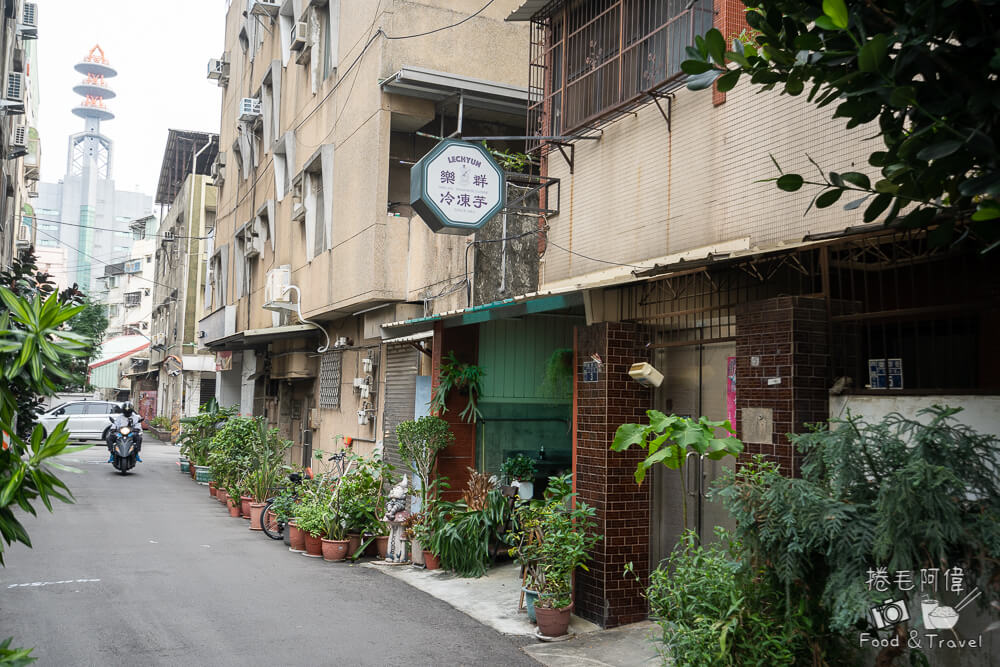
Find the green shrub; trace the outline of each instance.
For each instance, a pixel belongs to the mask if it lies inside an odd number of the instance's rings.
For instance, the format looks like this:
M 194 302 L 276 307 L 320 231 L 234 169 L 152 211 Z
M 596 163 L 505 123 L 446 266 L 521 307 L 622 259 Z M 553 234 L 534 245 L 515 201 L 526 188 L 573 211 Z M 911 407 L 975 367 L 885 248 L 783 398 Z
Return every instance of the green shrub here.
M 795 619 L 786 619 L 782 595 L 754 572 L 744 566 L 739 548 L 721 528 L 716 528 L 718 542 L 700 546 L 693 531 L 685 533 L 665 563 L 651 573 L 647 594 L 651 617 L 661 626 L 664 652 L 680 666 L 728 665 L 767 666 L 793 665 L 808 656 L 808 647 Z
M 846 420 L 830 420 L 836 427 L 789 437 L 804 456 L 799 479 L 781 476 L 774 465 L 758 460 L 720 479 L 714 490 L 736 521 L 736 536 L 745 547 L 748 562 L 761 569 L 776 589 L 786 592 L 786 608 L 807 610 L 814 653 L 830 664 L 843 664 L 856 649 L 859 630 L 876 634 L 867 609 L 885 600 L 887 594 L 867 585 L 869 571 L 885 568 L 888 573 L 961 567 L 968 591 L 977 586 L 992 594 L 980 596 L 984 607 L 995 596 L 993 584 L 1000 576 L 1000 472 L 994 462 L 1000 460 L 1000 439 L 980 434 L 956 422 L 957 409 L 935 406 L 918 412 L 919 422 L 894 413 L 873 424 L 849 415 Z M 878 664 L 887 664 L 901 652 L 890 647 L 881 649 Z M 906 631 L 913 625 L 903 622 L 893 629 L 906 651 Z M 909 604 L 919 592 L 893 589 L 892 593 Z M 911 661 L 922 657 L 914 650 Z

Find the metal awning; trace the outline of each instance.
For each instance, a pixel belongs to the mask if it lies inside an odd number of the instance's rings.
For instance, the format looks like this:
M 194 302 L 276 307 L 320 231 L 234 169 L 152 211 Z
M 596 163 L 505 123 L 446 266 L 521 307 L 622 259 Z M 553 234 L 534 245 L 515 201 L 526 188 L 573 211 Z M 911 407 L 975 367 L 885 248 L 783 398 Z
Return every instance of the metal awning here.
M 428 339 L 433 337 L 433 330 L 426 330 L 414 334 L 383 340 L 383 343 L 387 344 L 404 343 L 416 342 L 422 340 Z
M 410 66 L 403 66 L 399 71 L 380 82 L 384 92 L 406 96 L 432 100 L 437 103 L 445 102 L 461 94 L 466 108 L 481 109 L 498 113 L 511 114 L 523 119 L 526 113 L 529 97 L 528 88 Z
M 537 13 L 548 5 L 556 3 L 552 0 L 526 0 L 505 19 L 507 21 L 530 21 Z
M 250 329 L 217 339 L 205 344 L 205 348 L 213 351 L 242 350 L 262 347 L 273 341 L 286 339 L 301 338 L 318 334 L 320 330 L 309 324 L 299 324 L 259 329 Z
M 424 331 L 436 322 L 441 321 L 445 327 L 454 327 L 516 317 L 527 314 L 536 314 L 579 306 L 583 305 L 583 293 L 575 288 L 541 293 L 536 292 L 481 305 L 408 320 L 393 322 L 381 325 L 384 333 L 397 338 Z

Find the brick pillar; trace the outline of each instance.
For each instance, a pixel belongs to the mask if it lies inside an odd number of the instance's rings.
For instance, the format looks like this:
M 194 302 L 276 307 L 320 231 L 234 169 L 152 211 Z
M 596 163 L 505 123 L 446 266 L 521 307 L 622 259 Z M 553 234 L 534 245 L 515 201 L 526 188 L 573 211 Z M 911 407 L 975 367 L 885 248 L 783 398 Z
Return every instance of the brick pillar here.
M 824 299 L 804 297 L 778 297 L 741 305 L 737 310 L 736 335 L 736 429 L 745 446 L 742 462 L 754 454 L 764 454 L 778 463 L 785 474 L 798 476 L 800 460 L 786 434 L 804 432 L 803 423 L 822 421 L 828 419 L 829 355 L 826 308 Z M 766 419 L 769 414 L 772 420 L 770 432 L 754 438 L 751 420 Z M 757 357 L 760 365 L 752 366 L 752 357 Z
M 631 380 L 626 372 L 632 363 L 650 360 L 645 344 L 650 336 L 638 326 L 618 323 L 602 323 L 576 329 L 576 403 L 574 453 L 574 480 L 578 500 L 597 508 L 598 532 L 605 536 L 597 545 L 588 564 L 589 571 L 577 570 L 574 591 L 574 613 L 605 628 L 642 620 L 647 616 L 647 606 L 642 594 L 645 584 L 623 575 L 626 564 L 632 562 L 636 572 L 646 581 L 649 565 L 649 523 L 650 519 L 649 480 L 641 487 L 634 482 L 636 464 L 644 458 L 641 449 L 633 448 L 623 453 L 610 452 L 610 447 L 617 428 L 620 424 L 646 421 L 645 411 L 652 406 L 652 391 Z M 604 362 L 595 382 L 584 382 L 583 366 L 596 352 Z
M 744 31 L 751 30 L 745 20 L 745 7 L 740 0 L 714 0 L 715 17 L 712 26 L 720 31 L 725 41 L 727 50 L 732 50 L 732 39 L 737 38 Z M 726 102 L 726 93 L 720 92 L 713 84 L 713 105 L 718 106 Z

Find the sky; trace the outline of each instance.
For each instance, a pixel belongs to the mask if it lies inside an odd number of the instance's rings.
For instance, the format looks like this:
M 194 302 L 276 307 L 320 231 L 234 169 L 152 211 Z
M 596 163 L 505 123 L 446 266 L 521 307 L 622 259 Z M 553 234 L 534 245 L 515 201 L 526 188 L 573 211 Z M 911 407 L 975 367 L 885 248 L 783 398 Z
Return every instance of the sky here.
M 114 142 L 113 176 L 118 190 L 135 190 L 154 197 L 168 129 L 219 132 L 221 88 L 206 78 L 207 61 L 223 54 L 226 0 L 37 0 L 39 35 L 37 42 L 38 62 L 31 76 L 39 78 L 40 91 L 38 128 L 41 140 L 43 182 L 57 182 L 65 172 L 68 135 L 82 131 L 84 121 L 70 112 L 82 99 L 71 88 L 85 77 L 72 68 L 98 43 L 119 76 L 107 81 L 118 95 L 105 103 L 117 118 L 101 123 L 102 132 Z

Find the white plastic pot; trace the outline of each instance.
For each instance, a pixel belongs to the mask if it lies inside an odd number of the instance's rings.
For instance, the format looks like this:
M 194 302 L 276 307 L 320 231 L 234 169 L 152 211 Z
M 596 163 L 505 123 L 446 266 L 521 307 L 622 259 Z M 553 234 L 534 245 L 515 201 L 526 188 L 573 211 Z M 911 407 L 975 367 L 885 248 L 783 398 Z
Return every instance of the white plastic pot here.
M 533 496 L 533 482 L 529 481 L 518 481 L 517 484 L 519 498 L 523 500 L 530 500 Z

